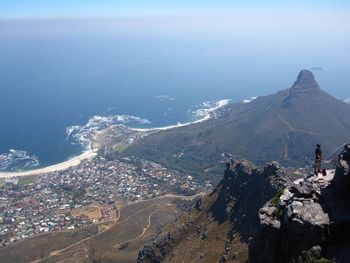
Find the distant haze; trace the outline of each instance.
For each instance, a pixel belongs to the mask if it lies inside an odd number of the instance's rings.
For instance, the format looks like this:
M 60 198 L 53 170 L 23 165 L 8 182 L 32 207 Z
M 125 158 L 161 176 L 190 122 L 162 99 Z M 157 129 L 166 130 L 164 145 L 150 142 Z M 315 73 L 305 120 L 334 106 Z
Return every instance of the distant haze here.
M 189 70 L 193 67 L 199 69 L 203 67 L 213 67 L 212 71 L 224 76 L 219 79 L 224 80 L 225 76 L 236 76 L 237 82 L 251 83 L 258 94 L 248 94 L 253 96 L 275 91 L 284 87 L 283 83 L 288 84 L 290 79 L 302 68 L 310 68 L 315 71 L 322 88 L 342 99 L 349 97 L 348 90 L 350 79 L 349 71 L 350 67 L 350 16 L 339 10 L 326 12 L 305 10 L 292 10 L 288 13 L 280 13 L 264 9 L 260 10 L 252 8 L 251 10 L 230 11 L 220 15 L 215 13 L 209 15 L 159 16 L 143 16 L 130 18 L 68 19 L 50 19 L 0 20 L 0 39 L 3 43 L 0 48 L 5 46 L 12 41 L 17 41 L 16 48 L 21 49 L 36 39 L 42 38 L 48 40 L 41 44 L 46 45 L 50 41 L 63 42 L 68 45 L 70 40 L 79 42 L 80 47 L 77 54 L 91 44 L 89 40 L 94 41 L 94 46 L 85 51 L 97 56 L 104 45 L 112 44 L 115 39 L 123 40 L 126 46 L 129 39 L 138 39 L 140 46 L 136 52 L 146 51 L 152 47 L 179 57 Z M 284 82 L 274 85 L 269 75 Z M 156 58 L 162 56 L 156 52 L 151 54 Z M 9 60 L 8 53 L 0 55 Z M 39 41 L 33 48 L 41 48 Z M 63 51 L 64 45 L 56 47 Z M 133 54 L 132 46 L 127 52 Z M 146 41 L 147 45 L 142 45 L 141 41 Z M 40 52 L 35 56 L 40 60 Z M 222 85 L 230 85 L 231 80 Z M 83 38 L 88 41 L 80 43 Z M 49 52 L 50 47 L 43 51 Z M 201 65 L 195 63 L 200 60 Z M 190 61 L 185 60 L 192 57 Z
M 0 56 L 4 59 L 2 66 L 10 58 L 15 64 L 16 58 L 11 56 L 11 52 L 16 49 L 21 50 L 37 39 L 42 38 L 48 40 L 42 43 L 39 42 L 33 46 L 33 50 L 52 41 L 69 44 L 70 39 L 78 42 L 82 39 L 89 39 L 95 43 L 87 52 L 98 54 L 103 46 L 117 39 L 123 39 L 125 46 L 128 39 L 139 39 L 141 47 L 141 41 L 147 41 L 144 51 L 149 47 L 161 45 L 160 52 L 167 52 L 187 57 L 194 56 L 201 60 L 201 65 L 191 65 L 195 67 L 214 67 L 216 71 L 228 76 L 244 77 L 247 83 L 253 82 L 256 89 L 263 90 L 249 96 L 259 95 L 280 89 L 282 85 L 272 85 L 269 75 L 280 74 L 276 79 L 285 79 L 283 83 L 288 84 L 290 79 L 302 68 L 322 68 L 316 71 L 321 87 L 340 98 L 349 97 L 347 91 L 350 80 L 349 72 L 350 66 L 350 21 L 349 16 L 338 16 L 334 14 L 292 14 L 284 17 L 280 14 L 251 12 L 222 16 L 146 17 L 138 18 L 100 19 L 19 20 L 0 21 L 1 41 L 0 47 L 6 48 Z M 91 43 L 82 42 L 77 54 Z M 183 61 L 189 68 L 194 60 L 186 61 L 185 57 Z M 58 49 L 63 51 L 65 45 L 58 45 Z M 50 46 L 41 52 L 50 52 Z M 40 52 L 34 56 L 40 61 Z M 334 78 L 322 76 L 331 73 Z M 16 46 L 10 46 L 12 41 L 17 42 Z M 162 56 L 154 52 L 153 57 Z M 250 74 L 254 74 L 254 79 L 249 78 Z M 233 85 L 228 82 L 223 85 Z M 284 76 L 291 76 L 288 80 Z M 130 55 L 133 51 L 130 46 Z

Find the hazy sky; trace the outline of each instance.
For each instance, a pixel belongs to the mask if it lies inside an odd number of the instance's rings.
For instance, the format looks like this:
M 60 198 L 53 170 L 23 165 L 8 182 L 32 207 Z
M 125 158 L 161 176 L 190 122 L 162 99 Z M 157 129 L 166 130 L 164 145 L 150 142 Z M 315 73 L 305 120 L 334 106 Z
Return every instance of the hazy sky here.
M 293 58 L 298 64 L 296 68 L 305 67 L 306 65 L 328 67 L 334 66 L 334 72 L 339 72 L 340 76 L 348 75 L 350 64 L 350 0 L 270 0 L 264 1 L 256 0 L 237 1 L 233 0 L 0 0 L 0 43 L 5 40 L 19 37 L 21 45 L 26 45 L 27 41 L 21 41 L 22 37 L 34 38 L 38 36 L 63 37 L 67 35 L 76 37 L 90 35 L 97 37 L 96 47 L 100 36 L 107 35 L 125 38 L 132 36 L 143 37 L 143 41 L 156 36 L 181 45 L 186 45 L 211 52 L 218 52 L 224 56 L 235 55 L 259 56 L 263 62 L 269 60 L 272 56 L 285 60 L 281 65 L 288 63 Z M 17 50 L 15 45 L 9 44 L 12 50 Z M 252 67 L 253 59 L 247 67 Z M 350 83 L 346 80 L 341 83 Z
M 195 34 L 195 33 L 206 34 L 213 33 L 254 35 L 262 37 L 273 34 L 275 38 L 286 36 L 301 39 L 305 36 L 312 37 L 315 42 L 335 39 L 339 42 L 340 38 L 345 38 L 346 45 L 348 43 L 350 28 L 350 0 L 278 0 L 269 0 L 265 1 L 257 0 L 236 1 L 232 0 L 9 0 L 0 0 L 0 38 L 10 35 L 19 35 L 52 34 L 86 32 L 105 32 L 125 30 L 129 32 L 134 30 L 148 32 L 146 30 L 176 33 L 177 32 Z
M 265 1 L 257 0 L 244 1 L 224 0 L 9 0 L 0 0 L 0 19 L 46 18 L 56 18 L 97 17 L 140 16 L 145 15 L 181 15 L 186 14 L 231 12 L 243 9 L 255 9 L 276 10 L 287 13 L 291 10 L 296 10 L 301 11 L 307 9 L 325 13 L 330 12 L 346 12 L 350 6 L 350 1 L 346 0 L 282 0 L 284 1 L 272 0 Z

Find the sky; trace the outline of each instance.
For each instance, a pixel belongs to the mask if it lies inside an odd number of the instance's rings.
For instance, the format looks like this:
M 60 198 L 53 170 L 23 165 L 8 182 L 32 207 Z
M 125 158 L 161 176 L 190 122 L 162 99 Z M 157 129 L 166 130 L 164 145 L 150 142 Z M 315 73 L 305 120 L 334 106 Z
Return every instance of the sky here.
M 302 11 L 306 9 L 324 13 L 333 12 L 346 13 L 350 8 L 350 1 L 346 0 L 289 0 L 279 1 L 269 0 L 265 1 L 257 0 L 240 1 L 228 0 L 131 0 L 9 0 L 0 0 L 0 19 L 24 19 L 33 18 L 37 19 L 48 18 L 75 18 L 88 17 L 93 18 L 120 17 L 125 16 L 129 17 L 163 15 L 188 15 L 208 13 L 228 13 L 234 11 L 245 9 L 254 10 L 276 10 L 287 13 L 291 10 Z
M 350 29 L 350 0 L 285 0 L 281 1 L 273 0 L 248 0 L 244 1 L 224 0 L 76 0 L 0 0 L 0 38 L 15 35 L 57 34 L 63 33 L 92 32 L 105 32 L 125 30 L 129 32 L 135 31 L 159 31 L 163 33 L 171 31 L 173 35 L 177 32 L 193 34 L 195 32 L 205 33 L 242 34 L 246 35 L 252 32 L 256 35 L 274 34 L 281 37 L 285 34 L 292 36 L 296 35 L 301 39 L 304 35 L 315 34 L 315 42 L 322 34 L 324 42 L 325 37 L 337 39 L 343 35 L 346 39 L 346 45 Z
M 57 34 L 64 33 L 106 32 L 137 31 L 150 32 L 155 30 L 164 34 L 171 31 L 173 35 L 177 32 L 192 34 L 196 33 L 209 35 L 215 33 L 245 35 L 252 33 L 256 36 L 261 36 L 273 34 L 275 38 L 287 36 L 301 38 L 314 34 L 313 41 L 329 39 L 340 39 L 343 35 L 347 46 L 350 36 L 350 1 L 346 0 L 268 0 L 264 1 L 256 0 L 120 0 L 0 0 L 0 38 L 15 35 Z

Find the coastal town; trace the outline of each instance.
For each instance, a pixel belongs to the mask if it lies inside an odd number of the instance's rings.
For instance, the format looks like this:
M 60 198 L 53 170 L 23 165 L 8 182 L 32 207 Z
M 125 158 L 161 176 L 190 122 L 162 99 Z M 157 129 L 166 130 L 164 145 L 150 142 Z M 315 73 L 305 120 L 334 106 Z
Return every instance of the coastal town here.
M 84 160 L 78 165 L 64 170 L 51 172 L 34 176 L 6 178 L 0 179 L 0 248 L 38 234 L 52 231 L 75 230 L 93 224 L 110 221 L 116 216 L 118 207 L 127 202 L 136 202 L 155 198 L 169 193 L 187 195 L 191 195 L 212 189 L 211 181 L 199 182 L 191 176 L 183 174 L 178 171 L 168 169 L 160 164 L 130 156 L 126 156 L 109 160 L 101 156 L 95 156 L 94 158 Z M 97 208 L 98 216 L 92 216 L 88 213 L 80 211 Z

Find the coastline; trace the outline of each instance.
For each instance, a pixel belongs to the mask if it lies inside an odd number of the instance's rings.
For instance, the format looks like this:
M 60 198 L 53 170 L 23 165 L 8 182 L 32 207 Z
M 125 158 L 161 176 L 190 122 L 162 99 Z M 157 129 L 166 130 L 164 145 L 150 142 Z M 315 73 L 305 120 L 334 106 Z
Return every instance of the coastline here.
M 200 119 L 191 122 L 183 123 L 176 123 L 178 124 L 163 127 L 147 128 L 130 128 L 131 130 L 141 132 L 148 132 L 163 131 L 176 128 L 188 126 L 194 124 L 200 123 L 208 120 L 212 118 L 211 113 L 212 113 L 225 106 L 229 104 L 231 100 L 227 99 L 223 99 L 223 100 L 218 101 L 216 106 L 208 109 L 203 110 L 203 115 L 205 116 Z
M 7 179 L 15 177 L 22 177 L 26 176 L 39 175 L 49 173 L 66 170 L 67 169 L 76 166 L 82 162 L 84 160 L 89 159 L 94 157 L 98 154 L 97 153 L 91 150 L 87 150 L 89 151 L 84 152 L 80 155 L 72 158 L 66 161 L 53 165 L 42 168 L 27 171 L 19 172 L 0 172 L 0 178 L 4 178 Z
M 93 158 L 97 155 L 96 151 L 92 150 L 91 151 L 91 147 L 95 149 L 99 147 L 92 146 L 93 142 L 91 142 L 90 146 L 90 150 L 86 151 L 81 154 L 66 161 L 60 163 L 45 167 L 26 171 L 18 172 L 0 172 L 0 179 L 7 179 L 16 177 L 35 176 L 55 172 L 62 171 L 67 169 L 78 165 L 84 160 Z M 128 127 L 128 129 L 138 132 L 152 132 L 163 131 L 167 130 L 186 126 L 194 124 L 203 122 L 212 118 L 212 113 L 225 106 L 230 103 L 230 99 L 225 99 L 218 101 L 214 107 L 202 110 L 203 117 L 197 120 L 191 122 L 183 123 L 176 123 L 178 124 L 162 127 L 148 128 L 144 129 L 140 128 L 132 128 Z

